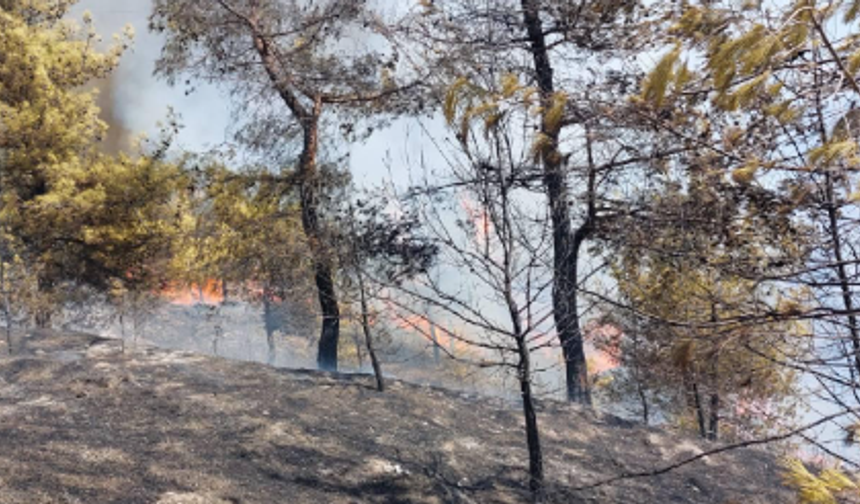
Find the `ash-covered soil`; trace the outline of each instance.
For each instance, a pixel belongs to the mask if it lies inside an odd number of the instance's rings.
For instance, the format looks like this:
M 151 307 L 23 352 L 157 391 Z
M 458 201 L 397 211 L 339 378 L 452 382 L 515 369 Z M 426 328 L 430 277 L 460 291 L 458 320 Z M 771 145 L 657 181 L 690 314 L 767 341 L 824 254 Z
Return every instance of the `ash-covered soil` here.
M 154 348 L 121 351 L 120 342 L 81 334 L 38 332 L 16 342 L 11 357 L 0 342 L 0 462 L 0 504 L 99 503 L 223 504 L 228 503 L 527 503 L 524 435 L 518 405 L 393 381 L 385 394 L 374 392 L 370 377 L 291 371 Z M 563 404 L 543 403 L 539 414 L 553 503 L 791 503 L 792 494 L 779 487 L 780 473 L 775 457 L 761 450 L 740 450 L 705 459 L 662 476 L 626 481 L 581 493 L 570 489 L 627 471 L 654 469 L 707 449 L 708 445 Z

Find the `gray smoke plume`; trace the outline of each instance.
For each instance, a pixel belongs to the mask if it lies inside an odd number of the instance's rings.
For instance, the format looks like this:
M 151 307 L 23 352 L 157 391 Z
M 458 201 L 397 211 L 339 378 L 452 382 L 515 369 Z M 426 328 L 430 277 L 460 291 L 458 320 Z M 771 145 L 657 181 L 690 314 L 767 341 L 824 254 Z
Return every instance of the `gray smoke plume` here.
M 133 146 L 133 133 L 124 122 L 121 112 L 121 105 L 117 99 L 117 90 L 119 79 L 115 72 L 105 79 L 97 83 L 96 87 L 99 91 L 96 104 L 100 109 L 100 118 L 106 122 L 109 128 L 102 142 L 102 150 L 108 154 L 117 154 L 121 152 L 129 152 Z

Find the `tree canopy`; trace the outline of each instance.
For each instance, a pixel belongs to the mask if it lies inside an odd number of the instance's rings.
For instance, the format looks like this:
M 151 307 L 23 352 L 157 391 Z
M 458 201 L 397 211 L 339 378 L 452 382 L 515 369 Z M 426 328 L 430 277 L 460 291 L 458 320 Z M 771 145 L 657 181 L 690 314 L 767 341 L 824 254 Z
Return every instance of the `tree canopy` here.
M 650 422 L 677 423 L 713 441 L 801 435 L 831 457 L 852 460 L 799 428 L 801 408 L 824 404 L 841 412 L 826 421 L 850 443 L 856 441 L 860 358 L 857 286 L 860 278 L 859 145 L 860 4 L 855 1 L 767 3 L 724 1 L 661 3 L 537 0 L 434 0 L 387 8 L 380 2 L 344 0 L 153 0 L 149 26 L 162 44 L 154 75 L 171 85 L 212 85 L 226 91 L 234 115 L 227 146 L 208 152 L 182 151 L 180 118 L 167 115 L 161 136 L 140 140 L 130 152 L 111 152 L 97 97 L 133 40 L 130 28 L 104 46 L 89 14 L 70 19 L 75 0 L 0 0 L 0 284 L 7 329 L 17 317 L 47 328 L 75 297 L 106 304 L 120 316 L 178 285 L 219 285 L 224 301 L 263 310 L 270 364 L 276 364 L 277 339 L 288 332 L 316 345 L 318 368 L 342 369 L 341 320 L 356 315 L 382 392 L 384 355 L 373 345 L 385 324 L 408 319 L 432 350 L 438 374 L 440 354 L 515 379 L 522 408 L 533 498 L 543 500 L 547 488 L 537 400 L 546 391 L 586 407 L 610 407 Z M 381 152 L 377 159 L 349 159 L 355 145 L 372 137 L 385 139 L 394 120 L 419 128 L 424 145 L 400 159 Z M 812 489 L 804 499 L 825 502 L 831 492 L 847 489 L 838 472 L 811 473 L 793 464 L 787 480 Z M 408 175 L 409 183 L 360 187 L 348 169 L 362 163 Z M 408 363 L 406 335 L 386 349 Z M 441 340 L 470 347 L 461 356 Z M 602 357 L 608 364 L 598 373 L 588 367 Z

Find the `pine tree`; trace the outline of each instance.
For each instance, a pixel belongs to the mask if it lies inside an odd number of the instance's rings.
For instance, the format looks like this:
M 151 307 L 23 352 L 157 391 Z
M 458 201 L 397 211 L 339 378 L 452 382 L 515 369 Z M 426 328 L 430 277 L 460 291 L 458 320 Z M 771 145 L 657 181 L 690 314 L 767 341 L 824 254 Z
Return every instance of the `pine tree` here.
M 16 289 L 21 301 L 26 301 L 39 326 L 49 326 L 51 312 L 64 301 L 63 292 L 89 286 L 106 292 L 116 281 L 136 289 L 149 285 L 158 271 L 157 260 L 164 257 L 175 229 L 173 216 L 179 212 L 176 189 L 182 185 L 182 176 L 176 167 L 164 161 L 162 145 L 134 157 L 124 155 L 113 157 L 100 153 L 100 143 L 108 126 L 99 119 L 99 110 L 95 103 L 96 89 L 87 90 L 86 85 L 105 77 L 115 68 L 131 36 L 130 29 L 104 54 L 94 49 L 99 38 L 87 14 L 82 25 L 62 18 L 74 2 L 40 1 L 4 1 L 0 13 L 0 84 L 0 191 L 4 247 L 3 259 L 7 270 L 13 267 L 25 288 Z
M 506 1 L 479 3 L 463 0 L 437 0 L 417 14 L 406 36 L 422 48 L 423 62 L 444 78 L 441 107 L 449 120 L 461 109 L 472 109 L 465 117 L 482 117 L 489 127 L 504 117 L 519 118 L 523 138 L 516 141 L 521 150 L 514 154 L 519 181 L 543 197 L 548 219 L 552 224 L 553 316 L 564 363 L 567 399 L 584 404 L 591 403 L 581 316 L 586 279 L 593 276 L 585 264 L 594 246 L 601 241 L 604 224 L 624 209 L 623 199 L 609 196 L 619 188 L 625 169 L 646 166 L 643 160 L 660 158 L 662 146 L 643 142 L 644 136 L 632 132 L 621 118 L 626 115 L 625 104 L 614 99 L 636 80 L 626 58 L 645 41 L 639 27 L 640 13 L 631 2 Z M 472 156 L 485 155 L 493 146 L 486 135 L 471 135 L 460 123 L 453 126 L 458 140 Z
M 313 298 L 313 273 L 312 260 L 305 236 L 302 232 L 299 206 L 293 193 L 284 191 L 282 178 L 290 174 L 274 174 L 266 169 L 255 167 L 229 169 L 217 159 L 197 157 L 192 164 L 205 167 L 194 177 L 190 222 L 178 245 L 178 252 L 173 262 L 174 278 L 188 284 L 202 285 L 214 278 L 231 286 L 230 297 L 262 304 L 269 351 L 268 361 L 273 364 L 277 359 L 276 329 L 302 335 L 311 333 L 315 327 L 314 308 L 306 301 Z M 285 318 L 289 327 L 279 327 Z
M 696 165 L 741 189 L 771 194 L 768 203 L 757 206 L 760 215 L 781 216 L 789 226 L 769 226 L 764 218 L 754 229 L 756 233 L 776 233 L 781 239 L 758 269 L 749 269 L 742 274 L 762 288 L 806 288 L 808 305 L 785 304 L 764 317 L 803 321 L 811 328 L 795 344 L 815 349 L 815 359 L 786 359 L 783 364 L 817 377 L 825 397 L 843 409 L 856 389 L 860 360 L 860 329 L 856 315 L 858 266 L 856 223 L 857 165 L 856 102 L 860 95 L 856 74 L 860 64 L 860 44 L 856 35 L 857 2 L 836 1 L 826 5 L 800 1 L 774 6 L 748 1 L 739 6 L 728 2 L 689 3 L 676 6 L 664 25 L 667 49 L 664 56 L 645 81 L 639 99 L 640 115 L 669 138 L 697 149 Z M 678 159 L 679 164 L 691 165 L 688 160 Z
M 336 261 L 326 233 L 326 166 L 323 146 L 333 146 L 326 135 L 332 132 L 328 121 L 338 122 L 340 132 L 348 134 L 359 130 L 356 123 L 384 107 L 386 111 L 397 112 L 409 107 L 407 101 L 398 99 L 403 89 L 394 79 L 392 70 L 397 69 L 399 55 L 395 49 L 376 50 L 362 42 L 353 44 L 350 51 L 338 51 L 336 41 L 341 37 L 355 34 L 384 41 L 378 34 L 385 28 L 364 1 L 336 0 L 311 4 L 294 0 L 284 1 L 211 0 L 206 2 L 158 0 L 154 5 L 150 27 L 168 37 L 157 71 L 172 83 L 182 76 L 218 83 L 230 88 L 248 120 L 238 137 L 246 146 L 264 154 L 268 161 L 280 166 L 294 165 L 303 228 L 313 261 L 314 277 L 322 322 L 317 365 L 323 369 L 337 370 L 340 311 L 335 284 Z M 300 146 L 297 158 L 284 147 Z

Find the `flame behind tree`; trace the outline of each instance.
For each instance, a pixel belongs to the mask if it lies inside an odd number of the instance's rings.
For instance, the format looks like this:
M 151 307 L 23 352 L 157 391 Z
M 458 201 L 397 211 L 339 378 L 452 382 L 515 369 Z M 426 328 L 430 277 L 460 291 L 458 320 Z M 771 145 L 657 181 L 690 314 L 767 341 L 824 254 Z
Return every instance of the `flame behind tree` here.
M 618 99 L 637 84 L 639 69 L 628 63 L 639 53 L 647 35 L 637 21 L 660 9 L 638 9 L 636 2 L 536 0 L 502 0 L 478 3 L 470 0 L 436 0 L 427 4 L 403 35 L 419 47 L 422 61 L 437 71 L 443 112 L 462 148 L 476 158 L 495 156 L 494 128 L 502 121 L 517 121 L 517 135 L 511 139 L 512 184 L 530 191 L 531 201 L 540 201 L 546 213 L 536 217 L 551 221 L 553 246 L 549 255 L 552 271 L 552 315 L 564 364 L 567 399 L 586 405 L 591 402 L 581 315 L 587 312 L 590 299 L 581 291 L 594 276 L 590 268 L 601 263 L 592 254 L 604 238 L 606 223 L 629 210 L 635 200 L 627 198 L 629 180 L 645 180 L 649 167 L 643 160 L 663 158 L 666 145 L 652 143 L 639 125 L 627 120 L 626 101 Z M 469 126 L 476 121 L 484 122 L 484 131 L 475 131 Z M 498 169 L 492 162 L 484 168 Z
M 343 286 L 347 293 L 353 292 L 359 307 L 360 321 L 368 353 L 372 361 L 378 391 L 384 391 L 384 383 L 381 365 L 374 343 L 374 329 L 372 321 L 379 318 L 378 310 L 373 307 L 380 302 L 387 290 L 427 273 L 433 264 L 438 250 L 437 246 L 424 237 L 417 216 L 404 211 L 394 215 L 384 209 L 392 204 L 389 198 L 377 195 L 369 196 L 347 204 L 342 208 L 335 221 L 339 226 L 338 240 L 339 262 L 344 273 Z
M 225 299 L 225 285 L 229 286 L 230 299 L 241 299 L 263 305 L 264 316 L 261 322 L 265 326 L 269 345 L 269 360 L 272 364 L 276 358 L 275 329 L 280 328 L 286 333 L 308 335 L 314 331 L 316 310 L 308 301 L 312 296 L 313 260 L 306 240 L 301 230 L 300 214 L 294 193 L 283 190 L 283 180 L 292 176 L 288 171 L 275 174 L 264 168 L 252 167 L 228 169 L 219 158 L 204 156 L 188 162 L 199 167 L 189 189 L 193 194 L 193 210 L 172 268 L 176 275 L 162 294 L 181 303 L 218 303 Z M 287 318 L 287 327 L 275 322 L 275 311 Z
M 410 101 L 401 99 L 407 86 L 398 85 L 396 77 L 399 56 L 394 48 L 378 49 L 379 45 L 386 46 L 381 17 L 370 11 L 369 2 L 349 0 L 303 1 L 195 0 L 155 0 L 150 27 L 166 36 L 166 43 L 156 71 L 172 82 L 184 76 L 229 86 L 241 112 L 256 108 L 261 115 L 248 122 L 238 138 L 277 166 L 294 165 L 296 176 L 293 181 L 298 193 L 302 228 L 309 248 L 322 320 L 317 363 L 321 369 L 337 370 L 340 317 L 339 302 L 335 286 L 336 257 L 326 232 L 327 196 L 323 190 L 327 183 L 324 171 L 326 153 L 320 146 L 332 146 L 325 139 L 329 119 L 340 121 L 341 132 L 359 132 L 356 123 L 379 112 L 397 113 L 413 108 Z M 299 145 L 299 156 L 284 152 L 283 145 Z
M 187 284 L 175 281 L 167 282 L 167 285 L 158 292 L 160 296 L 166 299 L 173 304 L 185 306 L 191 306 L 195 304 L 203 304 L 216 305 L 225 302 L 224 287 L 224 282 L 216 279 L 208 279 L 199 284 L 195 283 Z
M 21 302 L 33 301 L 28 307 L 38 326 L 50 326 L 52 312 L 83 286 L 106 292 L 146 292 L 159 282 L 172 252 L 172 240 L 179 232 L 179 216 L 184 210 L 181 192 L 185 178 L 179 167 L 164 160 L 164 143 L 144 144 L 136 155 L 105 155 L 101 142 L 108 127 L 98 116 L 96 90 L 87 87 L 111 75 L 129 41 L 130 30 L 103 54 L 94 49 L 98 36 L 87 14 L 82 24 L 62 19 L 75 1 L 13 0 L 3 2 L 0 16 L 0 90 L 0 192 L 3 196 L 0 217 L 4 231 L 4 262 L 11 267 L 22 267 L 27 278 L 19 292 Z

